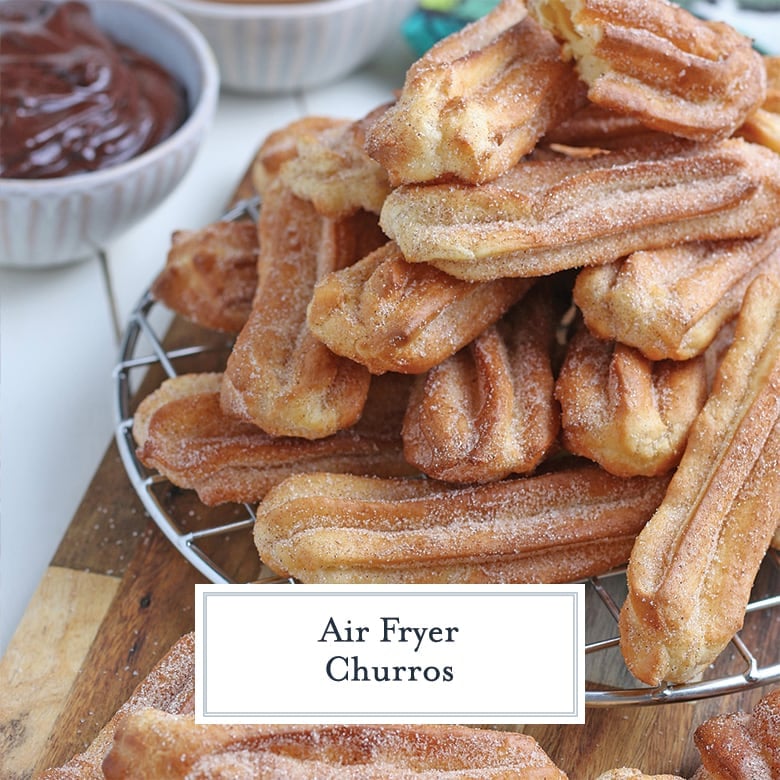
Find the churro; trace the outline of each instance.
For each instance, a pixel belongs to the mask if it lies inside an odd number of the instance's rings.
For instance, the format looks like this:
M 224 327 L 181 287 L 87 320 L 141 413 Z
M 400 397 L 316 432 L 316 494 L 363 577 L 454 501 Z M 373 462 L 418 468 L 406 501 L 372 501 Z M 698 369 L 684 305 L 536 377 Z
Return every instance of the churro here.
M 476 184 L 496 178 L 527 154 L 546 131 L 583 104 L 585 91 L 570 63 L 562 61 L 557 43 L 551 34 L 526 15 L 525 4 L 520 0 L 504 0 L 491 12 L 435 45 L 409 68 L 398 101 L 369 129 L 366 151 L 388 170 L 392 185 L 455 178 Z
M 609 472 L 622 476 L 666 474 L 679 463 L 691 425 L 707 398 L 707 366 L 703 357 L 682 361 L 651 361 L 634 348 L 612 341 L 598 339 L 581 323 L 570 340 L 555 388 L 555 394 L 561 406 L 562 445 L 571 452 L 594 460 Z
M 336 353 L 364 365 L 373 373 L 388 371 L 422 373 L 454 354 L 500 318 L 534 284 L 532 279 L 504 279 L 478 284 L 458 280 L 426 264 L 411 264 L 405 261 L 394 241 L 388 243 L 348 268 L 325 275 L 315 286 L 308 311 L 308 324 L 313 334 Z
M 780 284 L 761 275 L 749 287 L 736 325 L 735 338 L 721 361 L 710 396 L 692 426 L 686 448 L 663 501 L 634 544 L 627 572 L 628 594 L 620 615 L 620 645 L 627 666 L 637 678 L 649 684 L 690 681 L 714 660 L 741 627 L 753 581 L 777 526 L 776 508 L 780 503 L 780 316 Z
M 181 230 L 174 232 L 164 268 L 156 278 L 151 288 L 151 296 L 189 320 L 208 328 L 231 333 L 239 333 L 249 316 L 257 283 L 257 263 L 259 248 L 256 225 L 248 221 L 217 222 L 197 230 Z
M 776 228 L 753 239 L 688 243 L 674 247 L 634 253 L 613 263 L 584 269 L 578 274 L 574 289 L 574 298 L 590 330 L 600 339 L 613 339 L 636 348 L 652 360 L 685 360 L 705 352 L 724 324 L 737 316 L 745 291 L 754 278 L 762 272 L 780 279 L 780 228 Z
M 292 474 L 324 470 L 391 477 L 413 474 L 417 471 L 404 459 L 401 430 L 410 384 L 407 377 L 391 374 L 373 378 L 360 420 L 352 427 L 318 439 L 271 436 L 253 424 L 235 419 L 223 413 L 219 403 L 220 374 L 186 374 L 167 380 L 141 403 L 134 417 L 133 433 L 138 445 L 138 458 L 149 468 L 158 471 L 179 487 L 195 490 L 203 504 L 212 505 L 228 502 L 256 503 L 276 484 Z
M 702 723 L 694 732 L 694 742 L 701 756 L 702 768 L 695 776 L 696 780 L 771 780 L 780 776 L 780 689 L 775 689 L 761 698 L 750 712 L 736 712 L 717 715 Z
M 320 132 L 303 136 L 298 139 L 296 153 L 279 168 L 279 176 L 291 191 L 302 199 L 311 201 L 320 215 L 336 218 L 351 215 L 360 209 L 378 214 L 390 189 L 387 172 L 364 151 L 366 128 L 386 111 L 387 106 L 380 106 L 365 117 L 357 121 L 324 129 Z
M 419 378 L 414 386 L 403 425 L 404 454 L 407 460 L 429 476 L 451 482 L 488 482 L 516 473 L 531 473 L 552 449 L 560 427 L 560 412 L 554 397 L 553 355 L 558 325 L 566 304 L 547 284 L 539 283 L 501 320 L 478 336 L 472 343 Z
M 197 725 L 192 717 L 171 715 L 152 709 L 130 715 L 119 727 L 112 746 L 102 765 L 106 780 L 146 780 L 150 778 L 251 778 L 258 780 L 411 780 L 415 778 L 531 780 L 566 780 L 566 775 L 558 769 L 533 738 L 523 734 L 457 726 L 305 725 Z
M 522 162 L 495 181 L 476 187 L 464 185 L 405 185 L 394 190 L 385 201 L 380 224 L 410 262 L 428 262 L 457 277 L 470 280 L 546 275 L 563 269 L 609 263 L 635 251 L 659 249 L 687 241 L 754 237 L 776 226 L 780 217 L 780 156 L 759 145 L 735 138 L 716 144 L 698 145 L 672 140 L 654 142 L 639 150 L 633 148 L 586 157 L 561 155 L 559 159 L 530 160 Z
M 637 534 L 662 499 L 668 480 L 664 477 L 624 479 L 610 475 L 593 464 L 576 464 L 535 476 L 507 479 L 479 486 L 462 487 L 426 479 L 382 479 L 322 473 L 292 476 L 271 490 L 258 508 L 254 536 L 261 559 L 272 571 L 310 583 L 440 583 L 565 582 L 604 572 L 626 561 Z
M 261 246 L 258 264 L 258 285 L 252 311 L 229 356 L 222 383 L 222 404 L 227 414 L 254 423 L 271 435 L 319 438 L 351 425 L 360 417 L 371 377 L 366 368 L 348 359 L 336 355 L 310 333 L 306 320 L 306 310 L 316 282 L 326 273 L 349 265 L 385 240 L 376 224 L 376 216 L 362 211 L 341 219 L 332 219 L 319 215 L 311 203 L 298 198 L 278 180 L 266 192 L 258 228 Z
M 564 58 L 573 60 L 580 75 L 588 86 L 588 98 L 593 103 L 639 119 L 650 128 L 699 141 L 722 139 L 730 136 L 763 101 L 766 88 L 766 76 L 761 56 L 752 46 L 751 40 L 725 23 L 704 21 L 678 5 L 662 0 L 626 0 L 618 5 L 600 0 L 529 0 L 529 13 L 562 42 Z

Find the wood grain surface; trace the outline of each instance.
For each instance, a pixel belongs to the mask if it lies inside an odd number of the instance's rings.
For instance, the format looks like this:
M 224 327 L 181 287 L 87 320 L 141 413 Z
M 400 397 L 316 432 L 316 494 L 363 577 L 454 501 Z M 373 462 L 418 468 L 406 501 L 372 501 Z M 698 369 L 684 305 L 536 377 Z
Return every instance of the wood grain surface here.
M 182 634 L 194 628 L 194 585 L 204 580 L 163 535 L 147 515 L 124 470 L 116 445 L 111 443 L 0 666 L 0 779 L 21 780 L 49 767 L 59 765 L 84 749 L 159 659 Z M 503 726 L 531 734 L 572 780 L 591 780 L 607 769 L 624 766 L 637 767 L 649 774 L 672 773 L 690 778 L 699 765 L 691 731 L 705 719 L 717 713 L 750 708 L 769 688 L 765 686 L 726 696 L 684 703 L 587 709 L 584 726 Z M 780 645 L 780 622 L 775 611 L 751 626 L 749 640 L 768 648 Z M 259 563 L 245 538 L 234 543 L 242 546 L 238 568 L 248 580 Z M 177 319 L 170 328 L 167 344 L 192 343 L 194 327 Z M 780 591 L 780 576 L 776 565 L 761 586 L 776 593 Z M 152 371 L 137 395 L 142 398 L 161 378 Z M 197 515 L 197 501 L 193 499 L 193 515 Z M 198 370 L 197 358 L 189 369 Z M 246 195 L 245 182 L 239 192 Z

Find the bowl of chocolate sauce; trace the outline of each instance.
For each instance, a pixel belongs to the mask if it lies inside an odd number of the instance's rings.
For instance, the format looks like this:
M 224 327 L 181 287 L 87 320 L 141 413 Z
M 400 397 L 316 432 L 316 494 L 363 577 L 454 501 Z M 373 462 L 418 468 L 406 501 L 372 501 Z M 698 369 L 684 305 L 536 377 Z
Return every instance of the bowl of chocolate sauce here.
M 178 185 L 194 159 L 214 115 L 219 86 L 216 62 L 203 36 L 187 20 L 154 0 L 0 0 L 0 184 L 0 265 L 7 267 L 48 267 L 91 257 L 160 204 Z

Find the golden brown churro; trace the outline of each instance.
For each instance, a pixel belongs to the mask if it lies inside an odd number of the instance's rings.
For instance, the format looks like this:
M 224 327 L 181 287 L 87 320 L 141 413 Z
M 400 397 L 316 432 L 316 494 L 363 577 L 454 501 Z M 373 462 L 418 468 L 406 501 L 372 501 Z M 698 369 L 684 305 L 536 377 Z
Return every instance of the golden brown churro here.
M 412 393 L 403 426 L 404 452 L 407 460 L 429 476 L 452 482 L 488 482 L 516 473 L 531 473 L 551 450 L 560 428 L 560 412 L 554 397 L 553 355 L 557 330 L 565 305 L 547 284 L 539 283 L 500 321 L 483 332 L 469 345 L 418 379 Z
M 780 227 L 767 233 L 752 239 L 690 243 L 649 252 L 637 252 L 613 263 L 584 269 L 578 274 L 574 289 L 574 299 L 592 333 L 603 339 L 613 339 L 636 348 L 653 360 L 671 359 L 684 360 L 704 352 L 723 325 L 738 314 L 747 285 L 761 272 L 780 278 Z
M 636 540 L 628 568 L 628 594 L 620 615 L 621 650 L 628 666 L 637 678 L 649 684 L 688 681 L 714 660 L 742 625 L 752 583 L 777 525 L 776 510 L 780 497 L 780 284 L 762 275 L 753 282 L 746 295 L 732 343 L 722 359 L 710 397 L 691 428 L 687 446 L 661 506 Z
M 597 339 L 581 324 L 571 338 L 554 391 L 561 407 L 562 443 L 570 452 L 590 458 L 611 473 L 622 476 L 667 474 L 678 463 L 683 451 L 691 425 L 707 398 L 707 366 L 703 357 L 682 361 L 651 361 L 633 348 L 616 342 Z
M 564 56 L 575 61 L 579 74 L 587 84 L 589 101 L 612 110 L 639 118 L 648 127 L 699 141 L 729 137 L 764 100 L 766 77 L 761 57 L 749 39 L 724 23 L 703 21 L 678 5 L 662 0 L 625 0 L 618 5 L 604 0 L 529 0 L 529 13 L 563 42 Z
M 126 718 L 117 730 L 115 740 L 102 766 L 106 780 L 145 780 L 164 777 L 169 780 L 235 778 L 262 780 L 409 780 L 434 777 L 443 780 L 566 780 L 566 775 L 557 768 L 533 738 L 523 734 L 457 726 L 305 725 L 197 725 L 192 717 L 171 715 L 150 709 Z
M 558 45 L 553 36 L 526 15 L 525 4 L 520 0 L 504 0 L 492 12 L 436 44 L 408 70 L 405 83 L 397 102 L 369 129 L 366 150 L 388 170 L 392 185 L 452 178 L 478 183 L 496 178 L 530 152 L 543 134 L 584 102 L 585 91 L 572 66 L 561 59 Z
M 736 712 L 714 716 L 700 725 L 694 733 L 694 742 L 701 756 L 702 768 L 695 776 L 698 780 L 771 780 L 780 776 L 780 689 L 775 689 L 761 698 L 750 712 Z
M 394 242 L 388 243 L 350 267 L 326 275 L 315 286 L 308 312 L 308 323 L 312 333 L 334 352 L 366 366 L 373 374 L 387 371 L 422 373 L 456 352 L 478 336 L 480 332 L 500 318 L 533 285 L 533 280 L 512 279 L 476 284 L 458 280 L 428 265 L 407 263 Z
M 266 193 L 259 223 L 260 251 L 257 288 L 250 317 L 239 335 L 229 357 L 222 384 L 222 404 L 227 414 L 252 422 L 270 434 L 316 438 L 329 435 L 354 423 L 361 414 L 371 376 L 364 367 L 348 359 L 335 355 L 310 333 L 306 320 L 306 310 L 316 282 L 326 273 L 349 265 L 385 240 L 376 224 L 376 217 L 363 211 L 335 220 L 320 216 L 310 202 L 299 199 L 277 180 Z
M 37 776 L 38 780 L 105 780 L 101 765 L 104 757 L 112 745 L 115 733 L 121 722 L 135 712 L 152 708 L 161 712 L 175 714 L 193 713 L 195 696 L 195 635 L 191 633 L 179 639 L 138 686 L 127 701 L 123 704 L 84 752 L 75 756 L 61 767 L 49 769 Z
M 390 374 L 373 378 L 360 420 L 349 429 L 316 439 L 271 436 L 254 425 L 225 415 L 219 404 L 220 374 L 186 374 L 168 380 L 142 402 L 134 416 L 133 433 L 138 445 L 138 458 L 149 468 L 155 469 L 179 487 L 194 489 L 204 504 L 211 505 L 227 502 L 256 503 L 273 486 L 292 474 L 323 470 L 382 476 L 400 476 L 412 474 L 416 471 L 404 458 L 400 431 L 410 385 L 407 377 Z
M 661 249 L 683 241 L 754 237 L 776 226 L 780 218 L 780 157 L 766 148 L 737 138 L 705 146 L 673 141 L 649 143 L 640 150 L 628 149 L 592 156 L 562 156 L 556 160 L 547 159 L 524 161 L 495 181 L 476 187 L 461 185 L 405 185 L 394 190 L 385 201 L 381 217 L 382 228 L 397 242 L 407 261 L 428 262 L 457 277 L 472 280 L 545 275 L 568 268 L 612 262 L 635 251 Z
M 256 225 L 248 221 L 217 222 L 198 230 L 176 231 L 173 235 L 165 266 L 152 284 L 151 295 L 173 311 L 198 324 L 215 330 L 234 333 L 239 332 L 249 316 L 257 283 L 257 261 L 259 250 Z
M 335 218 L 351 215 L 360 209 L 378 214 L 390 189 L 387 172 L 364 151 L 366 128 L 387 109 L 381 106 L 362 119 L 298 138 L 297 153 L 280 167 L 279 176 L 291 191 L 302 199 L 311 201 L 319 214 Z
M 464 488 L 424 479 L 381 479 L 332 474 L 294 475 L 271 490 L 258 508 L 254 534 L 261 560 L 274 571 L 313 583 L 436 583 L 564 582 L 604 572 L 626 561 L 637 533 L 662 499 L 667 482 L 666 477 L 625 479 L 611 476 L 595 465 L 578 463 L 547 473 Z
M 252 162 L 250 177 L 253 189 L 262 196 L 278 174 L 283 164 L 298 155 L 298 144 L 299 140 L 318 135 L 322 131 L 335 128 L 344 128 L 349 124 L 349 120 L 318 116 L 307 116 L 292 122 L 268 135 L 259 148 Z

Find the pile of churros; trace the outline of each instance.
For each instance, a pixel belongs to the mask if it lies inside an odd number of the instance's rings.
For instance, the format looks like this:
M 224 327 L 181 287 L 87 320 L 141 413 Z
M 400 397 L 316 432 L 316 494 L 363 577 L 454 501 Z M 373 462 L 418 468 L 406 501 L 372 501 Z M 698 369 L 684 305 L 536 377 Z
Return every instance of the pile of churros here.
M 628 595 L 620 618 L 621 648 L 629 669 L 646 684 L 689 681 L 710 664 L 740 628 L 754 578 L 779 526 L 780 480 L 780 59 L 757 54 L 750 41 L 725 24 L 706 22 L 663 0 L 504 0 L 490 14 L 437 44 L 411 67 L 396 99 L 356 121 L 309 116 L 267 137 L 253 162 L 252 181 L 263 201 L 258 223 L 227 222 L 176 234 L 153 294 L 172 309 L 203 325 L 238 334 L 223 372 L 172 378 L 140 403 L 133 428 L 141 461 L 210 504 L 234 501 L 258 503 L 255 540 L 261 560 L 274 571 L 304 582 L 566 582 L 596 575 L 628 562 Z

